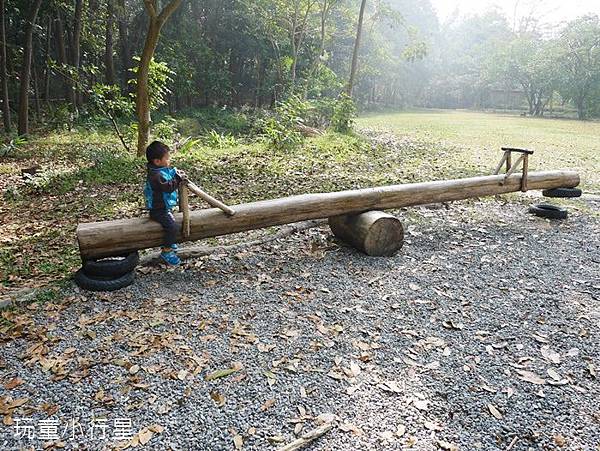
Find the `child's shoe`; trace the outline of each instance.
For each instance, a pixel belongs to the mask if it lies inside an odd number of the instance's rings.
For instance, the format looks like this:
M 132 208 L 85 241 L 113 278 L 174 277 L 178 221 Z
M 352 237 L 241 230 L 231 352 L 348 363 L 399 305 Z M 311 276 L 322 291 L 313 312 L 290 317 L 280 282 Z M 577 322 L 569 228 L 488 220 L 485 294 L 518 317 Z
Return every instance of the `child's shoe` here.
M 161 252 L 160 257 L 164 262 L 171 266 L 178 266 L 181 262 L 180 258 L 172 251 L 168 251 L 170 252 Z

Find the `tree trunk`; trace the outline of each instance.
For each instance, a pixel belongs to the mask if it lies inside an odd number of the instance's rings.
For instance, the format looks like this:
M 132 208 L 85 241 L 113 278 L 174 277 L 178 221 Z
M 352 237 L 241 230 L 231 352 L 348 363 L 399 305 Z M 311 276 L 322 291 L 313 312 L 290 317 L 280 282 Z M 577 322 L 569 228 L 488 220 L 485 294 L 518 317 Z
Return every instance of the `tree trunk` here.
M 72 37 L 71 60 L 71 65 L 74 67 L 76 84 L 74 84 L 73 103 L 73 110 L 77 111 L 82 104 L 81 92 L 77 83 L 79 82 L 80 56 L 80 41 L 82 24 L 83 6 L 84 0 L 76 0 Z
M 46 63 L 44 73 L 44 98 L 47 109 L 50 104 L 50 71 L 49 64 L 51 57 L 51 45 L 52 23 L 52 18 L 48 16 L 48 21 L 46 31 L 46 47 L 45 51 L 46 55 Z
M 120 66 L 120 74 L 121 88 L 126 91 L 128 87 L 129 72 L 131 61 L 130 40 L 128 34 L 128 19 L 125 6 L 125 0 L 118 0 L 118 8 L 117 12 L 118 20 L 119 44 Z
M 30 12 L 25 28 L 25 39 L 23 57 L 23 65 L 20 77 L 19 112 L 18 131 L 19 135 L 27 135 L 29 131 L 28 111 L 29 91 L 29 87 L 31 71 L 32 47 L 32 39 L 34 26 L 42 0 L 35 0 Z
M 149 73 L 150 63 L 153 57 L 159 38 L 161 28 L 169 17 L 179 6 L 182 0 L 171 0 L 158 15 L 157 8 L 157 1 L 153 0 L 144 0 L 145 6 L 149 14 L 149 23 L 146 38 L 137 73 L 136 96 L 136 112 L 138 120 L 138 132 L 137 153 L 138 157 L 144 155 L 147 143 L 149 139 L 150 117 L 150 102 L 148 89 Z
M 335 236 L 370 256 L 392 256 L 402 247 L 404 235 L 404 231 L 401 221 L 394 216 L 380 211 L 369 211 L 364 213 L 356 215 L 345 215 L 330 217 L 329 224 L 332 232 Z
M 346 91 L 346 94 L 352 98 L 352 94 L 358 62 L 358 52 L 359 52 L 362 29 L 364 14 L 366 4 L 366 0 L 362 0 L 360 9 L 355 42 L 352 59 L 350 75 Z
M 33 80 L 34 96 L 35 118 L 36 121 L 39 121 L 41 116 L 40 101 L 37 66 L 35 62 L 35 58 L 32 58 L 32 70 Z
M 105 53 L 104 58 L 106 83 L 110 85 L 115 84 L 115 76 L 113 56 L 113 36 L 114 14 L 114 7 L 113 0 L 108 0 L 107 5 L 106 39 L 105 40 Z
M 5 4 L 4 0 L 0 0 L 0 38 L 2 42 L 0 52 L 0 77 L 2 93 L 2 103 L 3 115 L 4 131 L 8 133 L 12 130 L 10 107 L 8 92 L 8 81 L 6 63 L 7 59 L 6 52 L 6 43 L 5 20 Z
M 57 40 L 56 38 L 58 58 L 60 64 L 64 65 L 68 64 L 65 41 L 65 35 L 63 22 L 61 12 L 57 12 L 56 22 L 57 26 L 56 32 Z M 69 79 L 63 75 L 62 78 L 63 79 L 64 93 L 65 100 L 70 102 L 72 105 L 73 101 L 72 95 L 73 95 L 72 85 Z
M 140 156 L 144 155 L 145 149 L 149 139 L 150 115 L 150 105 L 148 88 L 149 74 L 149 66 L 155 51 L 159 36 L 160 28 L 157 18 L 150 18 L 150 22 L 142 55 L 140 61 L 137 74 L 136 99 L 136 112 L 138 119 L 138 134 L 137 155 Z

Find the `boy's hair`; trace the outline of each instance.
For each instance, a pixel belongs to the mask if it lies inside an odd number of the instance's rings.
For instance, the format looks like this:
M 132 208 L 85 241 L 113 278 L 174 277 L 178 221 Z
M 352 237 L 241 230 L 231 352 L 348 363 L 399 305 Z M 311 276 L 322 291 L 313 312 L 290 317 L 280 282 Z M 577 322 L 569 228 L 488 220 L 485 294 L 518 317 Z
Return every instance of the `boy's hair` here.
M 158 160 L 162 159 L 164 155 L 170 152 L 169 147 L 165 144 L 159 141 L 154 141 L 146 148 L 146 153 L 147 161 L 151 163 L 155 160 Z

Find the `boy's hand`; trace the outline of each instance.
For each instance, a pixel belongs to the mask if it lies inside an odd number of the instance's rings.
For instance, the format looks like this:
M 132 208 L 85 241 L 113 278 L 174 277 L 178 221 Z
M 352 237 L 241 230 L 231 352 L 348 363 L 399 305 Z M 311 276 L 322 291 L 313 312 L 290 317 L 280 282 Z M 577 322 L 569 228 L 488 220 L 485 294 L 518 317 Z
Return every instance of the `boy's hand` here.
M 184 171 L 178 170 L 177 169 L 177 174 L 179 177 L 183 182 L 187 182 L 189 180 L 187 175 Z

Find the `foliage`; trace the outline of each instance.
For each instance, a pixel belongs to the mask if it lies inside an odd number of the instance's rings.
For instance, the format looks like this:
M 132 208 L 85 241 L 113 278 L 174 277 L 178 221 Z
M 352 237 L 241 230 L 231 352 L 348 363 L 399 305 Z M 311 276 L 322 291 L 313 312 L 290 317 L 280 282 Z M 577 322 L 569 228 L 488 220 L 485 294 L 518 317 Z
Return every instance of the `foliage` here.
M 205 145 L 209 147 L 221 149 L 236 146 L 238 143 L 235 137 L 230 134 L 226 134 L 220 133 L 214 130 L 210 130 L 204 138 Z
M 4 157 L 9 156 L 16 150 L 21 147 L 27 143 L 27 138 L 24 136 L 16 136 L 9 139 L 8 142 L 4 143 L 0 146 L 0 156 Z
M 580 119 L 585 119 L 592 115 L 600 115 L 600 19 L 596 16 L 587 16 L 570 22 L 562 33 L 558 41 L 558 56 L 559 74 L 558 89 L 564 99 L 572 101 L 575 105 Z
M 173 82 L 173 77 L 177 74 L 164 62 L 158 62 L 153 58 L 150 62 L 148 84 L 148 92 L 150 105 L 150 109 L 154 110 L 160 106 L 166 104 L 166 96 L 171 93 L 168 87 L 169 83 Z M 138 65 L 132 68 L 131 71 L 134 75 L 137 74 L 140 58 L 138 55 L 132 58 Z M 135 76 L 128 82 L 134 86 L 137 84 L 137 80 Z
M 292 95 L 285 101 L 279 102 L 274 110 L 274 114 L 260 121 L 259 126 L 261 134 L 269 146 L 277 150 L 291 150 L 303 142 L 304 138 L 298 127 L 304 124 L 304 119 L 310 109 L 310 104 L 297 96 Z
M 155 139 L 169 143 L 173 141 L 175 137 L 176 133 L 176 126 L 177 122 L 176 119 L 170 116 L 167 116 L 160 121 L 154 124 L 152 129 L 152 133 Z
M 92 86 L 90 98 L 92 103 L 103 115 L 107 115 L 112 118 L 120 118 L 127 117 L 133 114 L 134 108 L 134 104 L 131 97 L 123 95 L 119 86 L 97 83 Z
M 340 95 L 335 103 L 331 123 L 332 128 L 337 132 L 343 133 L 347 133 L 352 129 L 353 121 L 356 115 L 356 107 L 354 102 L 351 97 L 344 93 L 340 94 Z

